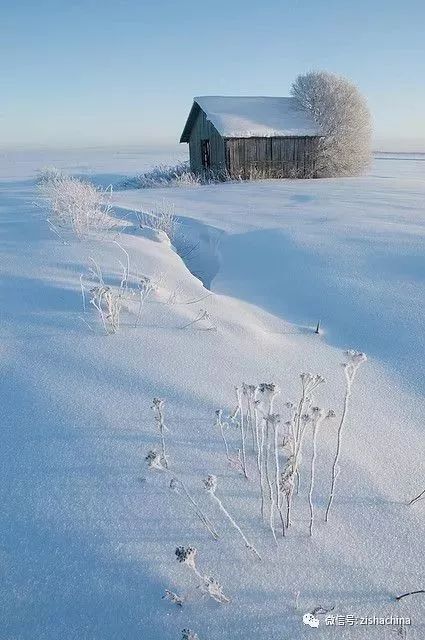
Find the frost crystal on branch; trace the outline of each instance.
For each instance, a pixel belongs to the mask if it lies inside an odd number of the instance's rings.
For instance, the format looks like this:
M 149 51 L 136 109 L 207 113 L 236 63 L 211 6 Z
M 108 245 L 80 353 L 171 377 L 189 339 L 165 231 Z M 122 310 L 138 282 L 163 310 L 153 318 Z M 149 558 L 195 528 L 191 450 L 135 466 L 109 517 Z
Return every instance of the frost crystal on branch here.
M 320 71 L 311 72 L 298 76 L 292 86 L 292 94 L 304 109 L 309 112 L 320 126 L 324 135 L 320 140 L 317 152 L 316 169 L 316 175 L 323 177 L 351 176 L 361 174 L 371 163 L 371 120 L 369 111 L 365 100 L 355 85 L 346 79 L 331 73 Z

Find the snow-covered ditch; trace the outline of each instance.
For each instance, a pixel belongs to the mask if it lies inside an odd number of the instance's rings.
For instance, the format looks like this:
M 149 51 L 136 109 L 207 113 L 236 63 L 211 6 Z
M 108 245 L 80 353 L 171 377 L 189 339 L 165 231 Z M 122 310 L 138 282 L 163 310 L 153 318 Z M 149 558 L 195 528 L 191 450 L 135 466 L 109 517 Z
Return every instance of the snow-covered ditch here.
M 201 640 L 241 639 L 366 638 L 395 637 L 380 625 L 326 626 L 321 614 L 319 631 L 303 624 L 303 615 L 321 606 L 337 615 L 410 616 L 409 639 L 425 636 L 423 595 L 395 601 L 395 595 L 423 587 L 424 501 L 408 507 L 406 502 L 423 488 L 423 292 L 424 180 L 417 162 L 404 177 L 398 177 L 399 161 L 376 164 L 370 176 L 356 180 L 283 181 L 116 193 L 118 210 L 148 210 L 164 200 L 173 204 L 189 245 L 200 247 L 190 266 L 161 234 L 138 232 L 130 217 L 118 243 L 129 254 L 132 271 L 156 281 L 159 289 L 147 300 L 137 329 L 129 312 L 115 335 L 106 335 L 93 309 L 82 312 L 80 278 L 92 257 L 102 268 L 106 282 L 120 282 L 122 249 L 106 238 L 62 243 L 48 228 L 43 211 L 34 208 L 34 173 L 8 161 L 2 165 L 1 225 L 5 241 L 2 250 L 2 409 L 1 485 L 4 524 L 0 531 L 2 571 L 2 633 L 5 638 L 179 639 L 183 628 L 193 629 Z M 323 424 L 318 434 L 314 495 L 315 531 L 309 536 L 308 490 L 311 431 L 305 441 L 300 490 L 293 503 L 293 526 L 275 543 L 267 521 L 262 523 L 256 464 L 248 435 L 246 457 L 248 481 L 237 465 L 228 462 L 215 411 L 222 408 L 224 417 L 235 411 L 235 385 L 275 382 L 282 389 L 274 408 L 286 422 L 292 414 L 286 403 L 299 401 L 302 371 L 321 375 L 327 380 L 315 392 L 315 403 L 338 414 L 336 419 Z M 366 350 L 369 357 L 356 376 L 345 429 L 336 494 L 328 524 L 323 523 L 345 390 L 342 348 Z M 229 603 L 220 604 L 200 593 L 194 572 L 175 557 L 179 546 L 197 548 L 196 569 L 218 580 Z M 154 397 L 163 398 L 168 471 L 150 470 L 145 461 L 148 451 L 162 447 L 152 404 Z M 261 562 L 245 547 L 240 535 L 202 483 L 211 474 L 217 477 L 216 495 L 261 556 Z M 220 536 L 216 541 L 183 494 L 169 489 L 171 476 L 181 480 Z M 226 432 L 231 458 L 237 458 L 241 431 L 232 423 Z M 185 599 L 182 607 L 162 598 L 167 588 Z M 210 324 L 193 323 L 200 311 L 207 311 Z M 313 333 L 320 317 L 324 334 Z M 96 177 L 100 162 L 90 159 Z

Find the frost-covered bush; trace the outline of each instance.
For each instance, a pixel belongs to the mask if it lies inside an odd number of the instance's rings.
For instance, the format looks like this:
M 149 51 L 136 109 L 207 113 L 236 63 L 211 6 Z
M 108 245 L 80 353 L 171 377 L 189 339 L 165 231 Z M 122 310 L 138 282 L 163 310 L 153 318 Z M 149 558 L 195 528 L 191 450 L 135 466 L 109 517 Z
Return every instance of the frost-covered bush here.
M 119 186 L 120 189 L 141 189 L 183 185 L 194 185 L 198 184 L 198 177 L 191 173 L 188 162 L 181 162 L 173 166 L 163 165 L 159 165 L 148 171 L 136 177 L 125 179 Z
M 347 79 L 325 71 L 313 71 L 297 77 L 292 86 L 291 93 L 299 102 L 303 108 L 309 112 L 320 126 L 324 135 L 319 144 L 316 168 L 316 176 L 321 177 L 351 176 L 360 174 L 367 168 L 371 161 L 371 120 L 369 111 L 365 100 L 355 85 Z
M 116 221 L 112 216 L 112 188 L 102 189 L 88 182 L 72 176 L 67 176 L 54 168 L 50 168 L 40 173 L 38 180 L 38 188 L 42 199 L 47 205 L 51 212 L 48 221 L 53 231 L 60 236 L 60 229 L 71 229 L 78 238 L 82 239 L 97 231 L 106 231 L 116 226 Z
M 233 180 L 225 169 L 218 171 L 210 169 L 201 174 L 193 173 L 188 162 L 181 162 L 173 166 L 163 165 L 159 165 L 148 171 L 136 177 L 130 177 L 119 183 L 116 187 L 121 190 L 128 189 L 142 189 L 168 187 L 190 186 L 195 187 L 201 185 L 214 184 L 223 182 Z M 263 177 L 259 175 L 254 176 L 255 171 L 251 177 Z
M 175 209 L 173 204 L 167 203 L 165 200 L 160 203 L 156 203 L 154 207 L 148 212 L 136 212 L 136 214 L 140 227 L 147 227 L 165 233 L 172 243 L 178 230 L 178 222 L 175 213 Z
M 116 241 L 112 242 L 119 247 L 125 256 L 125 261 L 118 260 L 122 271 L 119 284 L 106 284 L 101 268 L 94 259 L 90 257 L 90 266 L 87 273 L 80 274 L 80 281 L 83 310 L 85 315 L 87 311 L 86 299 L 88 298 L 90 304 L 97 312 L 106 334 L 115 334 L 119 330 L 123 311 L 136 315 L 135 328 L 140 325 L 144 304 L 149 297 L 157 288 L 157 284 L 145 275 L 132 276 L 130 272 L 130 260 L 128 252 Z M 83 321 L 92 329 L 84 316 Z

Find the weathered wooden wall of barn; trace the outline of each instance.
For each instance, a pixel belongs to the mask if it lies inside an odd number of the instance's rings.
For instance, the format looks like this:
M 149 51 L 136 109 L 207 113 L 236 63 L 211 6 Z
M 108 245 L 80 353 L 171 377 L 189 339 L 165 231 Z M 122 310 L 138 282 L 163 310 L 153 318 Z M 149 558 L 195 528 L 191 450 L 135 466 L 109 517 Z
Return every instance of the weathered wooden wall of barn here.
M 210 140 L 210 150 L 211 170 L 216 171 L 221 171 L 225 170 L 225 155 L 224 140 L 219 134 L 213 125 L 208 121 L 204 112 L 201 109 L 192 128 L 189 141 L 190 157 L 190 163 L 191 171 L 198 173 L 202 172 L 204 168 L 202 164 L 201 140 Z
M 315 163 L 319 138 L 315 137 L 290 137 L 256 138 L 229 138 L 225 140 L 226 167 L 231 176 L 236 178 L 263 177 L 279 178 L 284 177 L 315 177 Z

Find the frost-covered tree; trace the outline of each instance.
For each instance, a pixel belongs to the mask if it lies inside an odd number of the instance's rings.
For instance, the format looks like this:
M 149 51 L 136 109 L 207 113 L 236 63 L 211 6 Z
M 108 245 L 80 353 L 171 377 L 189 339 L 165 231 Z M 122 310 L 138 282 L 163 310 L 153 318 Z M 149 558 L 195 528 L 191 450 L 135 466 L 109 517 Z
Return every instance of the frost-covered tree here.
M 313 71 L 298 76 L 292 86 L 291 93 L 299 102 L 303 108 L 310 112 L 314 119 L 321 128 L 324 134 L 319 143 L 316 171 L 318 177 L 352 176 L 360 174 L 369 166 L 371 159 L 371 119 L 366 101 L 354 84 L 347 79 L 325 71 Z

